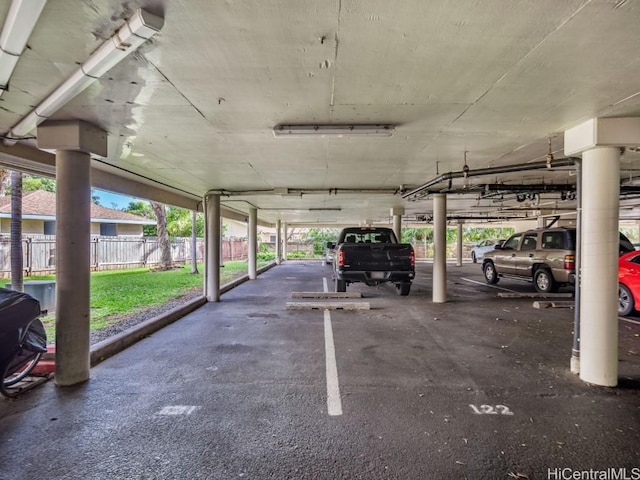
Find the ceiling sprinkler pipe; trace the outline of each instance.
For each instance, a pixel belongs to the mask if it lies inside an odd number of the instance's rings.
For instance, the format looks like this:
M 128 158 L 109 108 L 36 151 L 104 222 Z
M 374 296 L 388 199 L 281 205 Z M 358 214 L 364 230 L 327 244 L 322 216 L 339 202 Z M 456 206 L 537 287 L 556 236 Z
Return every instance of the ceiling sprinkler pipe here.
M 522 164 L 511 165 L 459 171 L 442 174 L 429 181 L 413 190 L 402 195 L 403 199 L 414 196 L 434 185 L 456 178 L 465 178 L 475 176 L 491 175 L 495 174 L 517 172 L 558 167 L 573 166 L 576 158 L 572 157 L 555 160 L 550 164 L 546 159 L 545 161 L 533 162 Z

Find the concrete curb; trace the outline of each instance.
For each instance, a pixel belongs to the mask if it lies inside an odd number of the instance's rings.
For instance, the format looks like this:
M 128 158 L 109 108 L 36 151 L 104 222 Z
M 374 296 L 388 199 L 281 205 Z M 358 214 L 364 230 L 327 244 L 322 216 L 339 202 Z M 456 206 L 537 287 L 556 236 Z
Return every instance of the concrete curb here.
M 136 343 L 143 338 L 172 323 L 207 303 L 206 298 L 202 296 L 182 306 L 175 308 L 164 314 L 154 317 L 112 337 L 103 341 L 93 345 L 90 350 L 90 364 L 92 367 Z
M 92 345 L 90 351 L 90 364 L 92 367 L 136 343 L 140 340 L 146 337 L 197 309 L 207 303 L 206 297 L 202 296 L 184 305 L 175 308 L 163 314 L 156 316 L 110 338 Z M 237 286 L 249 280 L 249 276 L 247 275 L 223 285 L 220 289 L 221 294 L 225 293 Z M 257 270 L 257 274 L 263 273 L 276 265 L 275 261 Z

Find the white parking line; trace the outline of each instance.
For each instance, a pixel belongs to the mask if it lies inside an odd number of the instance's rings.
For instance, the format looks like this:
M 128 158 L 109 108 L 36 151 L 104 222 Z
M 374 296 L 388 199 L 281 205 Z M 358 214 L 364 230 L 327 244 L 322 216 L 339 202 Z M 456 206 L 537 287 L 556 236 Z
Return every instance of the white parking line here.
M 336 359 L 335 354 L 335 349 L 332 330 L 331 319 L 329 310 L 324 310 L 325 351 L 326 359 L 327 394 L 327 400 L 328 414 L 331 416 L 337 416 L 342 415 L 342 410 L 340 394 Z
M 622 317 L 618 317 L 619 319 L 620 320 L 640 325 L 640 321 L 633 320 Z
M 461 278 L 461 279 L 471 283 L 482 285 L 488 287 L 497 289 L 510 292 L 515 292 L 517 291 L 509 289 L 501 287 L 500 287 L 482 282 L 477 281 L 462 277 Z
M 327 293 L 328 293 L 328 285 L 327 278 L 325 277 L 323 277 L 323 284 L 324 292 Z

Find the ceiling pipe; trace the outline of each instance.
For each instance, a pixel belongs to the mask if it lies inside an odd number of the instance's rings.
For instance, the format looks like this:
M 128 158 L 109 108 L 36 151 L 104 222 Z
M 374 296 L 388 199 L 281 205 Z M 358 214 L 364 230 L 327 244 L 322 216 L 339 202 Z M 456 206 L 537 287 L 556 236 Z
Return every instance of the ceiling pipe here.
M 470 170 L 472 169 L 445 173 L 440 175 L 420 186 L 402 195 L 403 199 L 412 199 L 409 197 L 415 197 L 431 187 L 440 183 L 458 178 L 465 178 L 469 177 L 526 171 L 542 169 L 546 169 L 569 166 L 573 166 L 574 162 L 577 158 L 571 157 L 550 161 L 541 161 L 522 164 L 510 165 Z
M 0 96 L 9 89 L 9 83 L 17 64 L 25 49 L 29 38 L 39 18 L 46 3 L 46 0 L 13 0 L 4 23 L 2 31 L 0 35 Z
M 520 192 L 559 192 L 576 191 L 576 185 L 562 184 L 532 184 L 528 185 L 522 184 L 523 185 L 503 184 L 486 184 L 484 187 L 484 191 L 489 192 L 511 192 L 515 193 Z
M 11 128 L 4 141 L 6 145 L 13 145 L 34 129 L 37 125 L 51 116 L 102 76 L 161 30 L 164 24 L 164 19 L 138 8 L 135 12 L 115 34 L 100 45 L 87 60 L 28 114 Z
M 324 188 L 310 189 L 288 188 L 271 188 L 273 189 L 255 190 L 228 190 L 222 189 L 216 190 L 212 190 L 208 193 L 216 193 L 227 197 L 238 196 L 267 195 L 294 196 L 299 197 L 303 195 L 324 194 L 332 195 L 345 194 L 379 194 L 394 195 L 402 191 L 399 189 L 377 189 L 355 188 Z
M 460 220 L 469 221 L 481 222 L 490 221 L 501 221 L 522 220 L 529 219 L 533 218 L 525 213 L 521 215 L 500 215 L 482 216 L 460 215 L 448 215 L 446 218 L 447 221 L 462 221 Z M 415 222 L 433 223 L 433 218 L 429 216 L 425 216 L 425 218 L 421 219 L 416 219 Z

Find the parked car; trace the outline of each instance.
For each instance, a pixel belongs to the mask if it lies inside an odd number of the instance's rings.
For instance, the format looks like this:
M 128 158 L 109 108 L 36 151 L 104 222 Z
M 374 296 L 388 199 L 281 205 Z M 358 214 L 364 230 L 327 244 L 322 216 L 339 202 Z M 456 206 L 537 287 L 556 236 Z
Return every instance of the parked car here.
M 534 283 L 536 290 L 541 293 L 556 292 L 560 286 L 575 284 L 575 257 L 576 229 L 569 227 L 554 227 L 532 230 L 514 234 L 495 250 L 485 253 L 482 267 L 486 282 L 494 285 L 501 277 L 505 277 L 529 281 Z M 633 246 L 626 236 L 620 233 L 620 255 L 634 250 Z
M 619 285 L 618 293 L 619 295 L 618 314 L 622 315 L 628 315 L 634 312 L 640 304 L 640 251 L 635 251 L 622 255 L 619 259 L 618 279 Z
M 501 245 L 506 240 L 502 239 L 487 239 L 480 242 L 473 247 L 471 251 L 471 256 L 473 263 L 477 263 L 478 260 L 482 260 L 484 257 L 484 253 L 494 250 L 496 245 Z
M 325 254 L 325 264 L 328 265 L 333 263 L 335 248 L 335 242 L 328 242 L 326 243 Z

